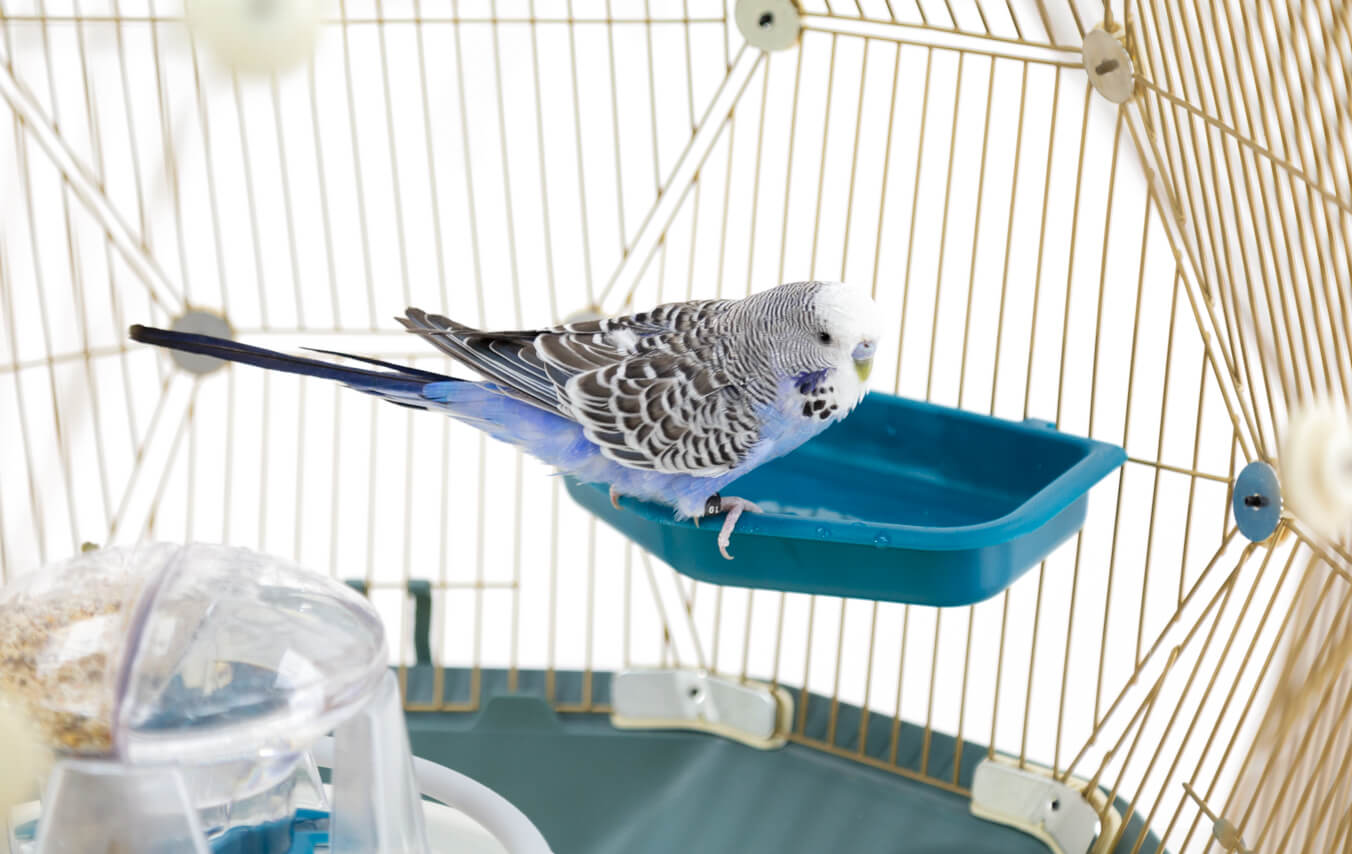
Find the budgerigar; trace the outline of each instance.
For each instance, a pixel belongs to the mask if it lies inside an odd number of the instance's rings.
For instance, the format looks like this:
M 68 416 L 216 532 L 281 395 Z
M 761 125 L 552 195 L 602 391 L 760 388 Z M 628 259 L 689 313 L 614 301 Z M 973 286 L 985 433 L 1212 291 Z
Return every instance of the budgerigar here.
M 214 337 L 135 326 L 129 331 L 134 340 L 277 370 L 332 379 L 405 406 L 445 412 L 585 482 L 609 484 L 613 502 L 623 495 L 671 506 L 679 519 L 726 513 L 717 543 L 726 559 L 732 531 L 743 511 L 761 512 L 751 501 L 721 494 L 724 489 L 752 469 L 789 452 L 851 412 L 864 396 L 878 337 L 879 312 L 866 291 L 840 283 L 812 281 L 786 284 L 737 300 L 708 300 L 666 304 L 642 313 L 526 331 L 481 331 L 411 307 L 399 322 L 486 379 L 473 382 L 358 356 L 331 353 L 372 367 L 352 367 L 307 357 L 291 356 Z

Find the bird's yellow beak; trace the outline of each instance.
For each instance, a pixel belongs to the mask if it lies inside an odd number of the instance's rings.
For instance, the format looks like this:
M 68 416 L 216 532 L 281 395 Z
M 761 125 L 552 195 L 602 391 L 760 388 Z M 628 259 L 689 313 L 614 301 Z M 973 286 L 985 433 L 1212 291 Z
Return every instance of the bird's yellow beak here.
M 852 356 L 856 373 L 861 382 L 866 381 L 871 373 L 874 355 L 876 348 L 874 342 L 869 339 L 864 339 L 853 349 Z

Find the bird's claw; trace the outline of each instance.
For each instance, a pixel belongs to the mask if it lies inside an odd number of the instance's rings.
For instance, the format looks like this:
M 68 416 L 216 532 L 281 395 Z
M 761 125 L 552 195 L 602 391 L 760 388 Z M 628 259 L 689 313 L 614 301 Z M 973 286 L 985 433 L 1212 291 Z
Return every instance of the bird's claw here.
M 762 513 L 762 509 L 757 505 L 749 500 L 733 497 L 722 498 L 716 494 L 706 502 L 706 511 L 711 507 L 718 508 L 713 512 L 725 512 L 726 516 L 718 537 L 718 545 L 721 556 L 729 561 L 735 559 L 728 551 L 731 535 L 739 518 L 743 512 Z
M 612 486 L 609 491 L 610 502 L 614 508 L 618 510 L 621 509 L 619 503 L 620 493 Z

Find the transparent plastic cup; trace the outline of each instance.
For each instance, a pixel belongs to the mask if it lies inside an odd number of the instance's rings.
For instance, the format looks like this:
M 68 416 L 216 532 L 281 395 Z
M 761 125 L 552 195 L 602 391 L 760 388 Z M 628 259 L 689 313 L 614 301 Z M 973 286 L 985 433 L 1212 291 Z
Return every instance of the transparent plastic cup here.
M 317 739 L 334 732 L 333 811 L 329 844 L 331 852 L 426 852 L 426 832 L 401 708 L 380 619 L 366 600 L 341 583 L 252 551 L 215 545 L 152 545 L 92 551 L 18 579 L 0 593 L 0 702 L 16 704 L 57 758 L 43 786 L 41 818 L 33 842 L 20 850 L 36 852 L 115 850 L 146 852 L 209 851 L 208 843 L 238 828 L 283 827 L 302 809 L 330 809 L 311 751 Z

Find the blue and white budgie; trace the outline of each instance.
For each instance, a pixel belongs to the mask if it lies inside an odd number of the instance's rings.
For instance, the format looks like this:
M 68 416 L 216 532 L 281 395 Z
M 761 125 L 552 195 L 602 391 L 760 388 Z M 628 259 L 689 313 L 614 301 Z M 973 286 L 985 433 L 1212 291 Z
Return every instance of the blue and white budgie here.
M 354 367 L 280 353 L 209 336 L 133 326 L 129 334 L 138 341 L 291 373 L 328 378 L 401 405 L 445 412 L 583 481 L 610 485 L 612 502 L 625 495 L 674 507 L 678 519 L 727 513 L 718 541 L 723 557 L 740 514 L 761 510 L 748 500 L 720 495 L 723 489 L 757 466 L 791 451 L 849 413 L 863 398 L 878 339 L 879 311 L 865 291 L 839 283 L 799 281 L 736 300 L 708 300 L 666 304 L 645 312 L 530 331 L 481 331 L 411 307 L 399 322 L 486 379 L 477 383 L 358 356 L 330 353 L 381 368 Z

